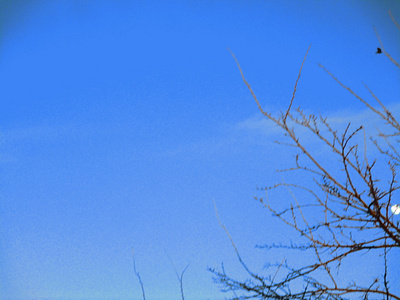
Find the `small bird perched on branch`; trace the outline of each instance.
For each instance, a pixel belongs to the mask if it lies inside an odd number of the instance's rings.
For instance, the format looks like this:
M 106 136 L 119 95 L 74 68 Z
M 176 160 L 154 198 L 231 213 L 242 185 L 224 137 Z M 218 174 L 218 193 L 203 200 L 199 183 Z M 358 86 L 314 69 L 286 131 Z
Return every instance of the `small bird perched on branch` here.
M 376 52 L 374 53 L 377 54 L 381 54 L 382 53 L 382 49 L 378 47 Z

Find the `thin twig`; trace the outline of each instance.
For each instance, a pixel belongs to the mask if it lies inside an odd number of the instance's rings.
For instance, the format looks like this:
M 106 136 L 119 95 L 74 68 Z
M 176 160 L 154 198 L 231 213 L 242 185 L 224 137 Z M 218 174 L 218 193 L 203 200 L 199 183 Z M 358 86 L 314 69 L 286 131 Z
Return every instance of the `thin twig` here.
M 374 26 L 374 30 L 377 37 L 379 41 L 380 45 L 380 47 L 382 51 L 392 62 L 394 64 L 398 67 L 400 68 L 400 64 L 393 58 L 392 57 L 385 49 L 382 41 L 378 33 L 378 32 Z
M 180 287 L 182 300 L 184 300 L 183 280 L 183 278 L 184 274 L 188 267 L 189 267 L 190 263 L 187 264 L 187 265 L 181 273 L 180 275 L 179 275 L 175 266 L 172 260 L 166 251 L 165 252 L 169 260 L 173 267 L 178 280 L 179 280 L 180 284 Z
M 136 266 L 134 252 L 133 248 L 132 248 L 133 264 L 135 274 L 137 277 L 139 281 L 141 287 L 143 300 L 145 300 L 146 299 L 145 294 L 144 286 L 141 279 L 139 272 L 136 270 Z
M 400 30 L 400 26 L 394 18 L 394 17 L 389 9 L 389 14 L 394 24 L 396 25 L 399 30 Z
M 289 106 L 283 119 L 283 123 L 285 124 L 290 111 L 292 105 L 294 100 L 297 89 L 297 85 L 299 80 L 301 76 L 301 73 L 309 51 L 311 47 L 311 44 L 310 44 L 303 59 L 295 84 L 293 91 L 292 98 L 291 98 Z

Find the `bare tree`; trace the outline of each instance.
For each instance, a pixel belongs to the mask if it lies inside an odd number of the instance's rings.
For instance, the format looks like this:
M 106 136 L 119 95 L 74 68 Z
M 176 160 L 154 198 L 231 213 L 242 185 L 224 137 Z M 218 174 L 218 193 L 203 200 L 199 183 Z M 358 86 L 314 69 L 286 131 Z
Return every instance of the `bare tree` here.
M 400 248 L 400 221 L 394 216 L 400 212 L 400 208 L 394 201 L 394 194 L 399 188 L 397 180 L 397 171 L 400 161 L 398 147 L 400 132 L 400 125 L 391 112 L 365 84 L 365 87 L 378 105 L 378 109 L 365 100 L 344 84 L 324 66 L 318 65 L 339 84 L 360 101 L 375 115 L 379 117 L 382 122 L 381 132 L 368 139 L 363 125 L 353 128 L 350 122 L 341 133 L 332 127 L 327 118 L 306 113 L 300 108 L 292 109 L 297 87 L 308 52 L 309 47 L 302 63 L 287 110 L 276 117 L 264 110 L 246 79 L 236 57 L 231 53 L 237 64 L 243 80 L 256 102 L 261 113 L 269 120 L 282 129 L 285 137 L 289 142 L 279 142 L 297 149 L 294 167 L 283 171 L 302 172 L 301 178 L 308 176 L 310 184 L 280 183 L 262 189 L 265 193 L 265 198 L 254 197 L 275 216 L 299 233 L 306 242 L 302 244 L 272 245 L 257 246 L 266 249 L 283 248 L 301 251 L 310 251 L 314 256 L 313 262 L 301 267 L 292 268 L 284 259 L 281 263 L 270 265 L 262 275 L 253 271 L 246 265 L 226 227 L 221 223 L 217 212 L 218 221 L 227 234 L 248 277 L 245 281 L 233 278 L 226 273 L 223 264 L 221 269 L 210 269 L 216 282 L 220 284 L 225 292 L 232 291 L 235 299 L 344 299 L 358 297 L 364 298 L 400 299 L 400 295 L 391 292 L 389 279 L 392 275 L 388 261 L 388 251 Z M 367 284 L 354 281 L 348 283 L 342 281 L 340 269 L 345 262 L 365 253 L 376 255 L 376 259 L 382 259 L 382 272 L 378 274 Z M 304 197 L 298 200 L 295 196 L 289 207 L 281 211 L 276 209 L 269 201 L 267 192 L 282 187 L 297 191 Z M 334 159 L 328 163 L 300 138 L 301 133 L 308 132 Z M 381 51 L 396 67 L 400 66 L 386 50 L 376 30 Z M 400 28 L 389 11 L 395 25 Z M 367 150 L 370 143 L 372 150 Z

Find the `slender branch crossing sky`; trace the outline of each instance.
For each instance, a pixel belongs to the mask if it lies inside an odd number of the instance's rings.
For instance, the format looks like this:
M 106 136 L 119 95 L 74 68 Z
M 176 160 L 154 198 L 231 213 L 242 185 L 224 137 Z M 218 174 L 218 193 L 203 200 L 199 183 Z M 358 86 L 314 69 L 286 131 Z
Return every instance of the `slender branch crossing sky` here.
M 400 21 L 400 1 L 45 1 L 16 1 L 1 1 L 0 8 L 0 298 L 12 300 L 142 299 L 140 286 L 133 271 L 132 247 L 148 299 L 180 299 L 180 290 L 173 266 L 180 272 L 190 263 L 183 280 L 186 300 L 221 299 L 232 296 L 220 292 L 206 267 L 220 267 L 221 263 L 233 274 L 244 276 L 228 238 L 218 224 L 214 210 L 215 200 L 222 222 L 226 225 L 248 265 L 261 271 L 264 263 L 280 261 L 279 253 L 254 249 L 256 244 L 285 242 L 299 237 L 275 219 L 253 199 L 258 188 L 291 179 L 293 175 L 274 172 L 294 164 L 291 149 L 273 143 L 280 131 L 262 118 L 242 79 L 228 48 L 236 55 L 249 82 L 265 108 L 275 115 L 287 108 L 302 60 L 308 46 L 312 45 L 299 82 L 294 107 L 302 106 L 306 111 L 326 115 L 338 126 L 349 121 L 374 123 L 365 107 L 330 78 L 317 64 L 321 63 L 354 90 L 372 101 L 362 83 L 366 84 L 395 112 L 399 113 L 400 77 L 398 71 L 383 54 L 375 54 L 379 43 L 374 31 L 374 25 L 387 49 L 398 61 L 400 57 L 399 32 L 391 20 L 388 10 Z M 367 266 L 361 257 L 348 270 L 348 280 L 360 273 L 367 279 L 370 273 L 381 270 L 381 262 L 370 262 Z M 400 265 L 397 258 L 393 271 L 400 273 Z M 392 287 L 400 285 L 398 277 L 391 282 Z M 286 194 L 270 200 L 284 201 Z M 303 256 L 297 252 L 297 262 L 302 263 Z

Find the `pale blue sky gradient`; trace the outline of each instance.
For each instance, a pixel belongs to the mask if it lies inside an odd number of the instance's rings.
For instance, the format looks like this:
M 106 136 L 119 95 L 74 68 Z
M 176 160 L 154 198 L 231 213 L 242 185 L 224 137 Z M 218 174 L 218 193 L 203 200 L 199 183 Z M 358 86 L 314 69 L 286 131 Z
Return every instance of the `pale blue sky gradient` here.
M 316 63 L 321 63 L 368 100 L 368 93 L 362 86 L 363 81 L 392 108 L 398 109 L 400 90 L 398 70 L 382 55 L 374 55 L 379 44 L 372 26 L 378 30 L 386 48 L 396 59 L 400 58 L 399 33 L 388 15 L 388 9 L 400 20 L 400 1 L 84 1 L 27 1 L 2 1 L 0 5 L 0 237 L 0 299 L 46 299 L 72 300 L 83 299 L 141 299 L 141 290 L 133 271 L 131 248 L 135 249 L 136 263 L 142 277 L 148 299 L 180 299 L 179 284 L 168 256 L 180 271 L 190 262 L 184 278 L 185 297 L 190 300 L 227 298 L 213 282 L 207 267 L 220 267 L 221 261 L 232 274 L 243 274 L 229 240 L 216 221 L 213 200 L 217 203 L 221 219 L 228 228 L 249 265 L 261 269 L 264 263 L 277 261 L 280 257 L 253 248 L 257 244 L 285 242 L 296 235 L 276 220 L 253 199 L 259 187 L 290 179 L 292 175 L 275 174 L 275 170 L 292 164 L 293 153 L 272 143 L 278 137 L 276 128 L 263 121 L 227 47 L 233 51 L 240 62 L 248 80 L 265 108 L 276 114 L 287 108 L 302 59 L 308 47 L 312 44 L 299 84 L 295 106 L 332 117 L 336 121 L 369 118 L 365 108 L 320 69 Z M 365 275 L 380 267 L 378 263 L 365 270 Z

